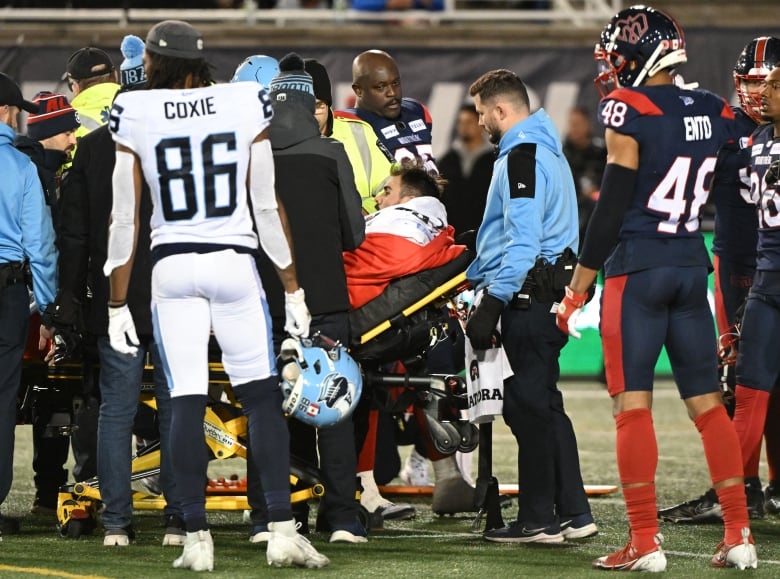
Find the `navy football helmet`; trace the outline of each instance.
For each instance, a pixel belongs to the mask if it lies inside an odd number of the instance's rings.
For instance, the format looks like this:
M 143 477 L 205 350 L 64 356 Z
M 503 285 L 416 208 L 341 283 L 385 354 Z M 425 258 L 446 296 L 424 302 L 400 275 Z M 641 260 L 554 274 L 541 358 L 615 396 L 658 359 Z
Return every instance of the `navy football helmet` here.
M 677 65 L 687 61 L 684 36 L 682 29 L 674 19 L 661 11 L 645 6 L 632 6 L 617 13 L 605 27 L 595 48 L 594 58 L 597 62 L 599 73 L 594 82 L 602 97 L 617 88 L 639 86 L 663 69 L 672 72 Z
M 286 414 L 317 428 L 333 426 L 351 415 L 358 403 L 362 390 L 362 376 L 359 366 L 349 354 L 344 346 L 319 334 L 309 339 L 305 338 L 300 341 L 290 338 L 283 342 L 280 357 L 285 364 L 281 372 L 282 377 L 281 386 L 284 397 L 282 408 Z
M 760 86 L 752 83 L 761 83 L 773 68 L 780 64 L 780 40 L 776 37 L 765 37 L 757 37 L 747 44 L 740 54 L 733 70 L 734 81 L 741 107 L 747 115 L 757 123 L 762 121 L 760 109 L 761 103 Z
M 279 65 L 277 60 L 271 56 L 263 55 L 254 55 L 246 58 L 236 69 L 234 75 L 229 82 L 250 81 L 258 82 L 268 91 L 271 80 L 279 74 Z

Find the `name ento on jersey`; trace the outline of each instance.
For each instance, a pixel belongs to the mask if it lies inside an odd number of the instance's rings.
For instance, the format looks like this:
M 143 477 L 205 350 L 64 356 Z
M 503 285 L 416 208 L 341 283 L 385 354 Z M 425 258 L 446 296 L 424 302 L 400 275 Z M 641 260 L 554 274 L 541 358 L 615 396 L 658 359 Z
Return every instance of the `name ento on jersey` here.
M 208 98 L 197 99 L 193 101 L 177 102 L 166 101 L 163 103 L 164 111 L 164 115 L 166 119 L 184 118 L 190 118 L 216 114 L 213 96 Z
M 683 121 L 685 129 L 685 141 L 696 141 L 707 140 L 712 137 L 712 126 L 710 117 L 706 115 L 698 115 L 694 116 L 684 116 Z

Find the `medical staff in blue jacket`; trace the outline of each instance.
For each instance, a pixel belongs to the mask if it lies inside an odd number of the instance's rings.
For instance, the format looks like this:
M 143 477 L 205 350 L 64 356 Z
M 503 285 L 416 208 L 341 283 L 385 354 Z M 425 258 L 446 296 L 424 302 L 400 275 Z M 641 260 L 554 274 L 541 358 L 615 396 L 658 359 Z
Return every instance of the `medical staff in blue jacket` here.
M 555 542 L 594 535 L 597 531 L 583 487 L 575 434 L 556 383 L 560 374 L 558 357 L 568 338 L 556 328 L 555 309 L 576 263 L 575 253 L 578 246 L 578 216 L 574 181 L 555 128 L 545 110 L 530 113 L 527 91 L 521 79 L 511 71 L 497 70 L 486 73 L 470 86 L 481 124 L 498 148 L 483 221 L 476 239 L 477 257 L 466 272 L 476 290 L 482 290 L 481 301 L 468 320 L 466 332 L 475 351 L 503 346 L 514 376 L 505 381 L 503 416 L 518 442 L 519 504 L 518 518 L 507 527 L 485 531 L 485 539 L 496 542 Z
M 24 100 L 17 84 L 7 75 L 0 73 L 0 165 L 2 172 L 0 183 L 0 505 L 6 499 L 12 484 L 17 395 L 21 378 L 21 368 L 27 337 L 30 314 L 30 304 L 26 281 L 25 262 L 29 262 L 32 275 L 34 297 L 41 313 L 53 301 L 56 290 L 56 271 L 57 257 L 52 219 L 35 166 L 29 157 L 14 147 L 18 116 L 22 108 L 30 113 L 38 113 L 38 105 Z M 16 520 L 0 516 L 0 535 L 18 533 L 18 524 Z M 41 325 L 40 341 L 44 346 L 53 333 Z

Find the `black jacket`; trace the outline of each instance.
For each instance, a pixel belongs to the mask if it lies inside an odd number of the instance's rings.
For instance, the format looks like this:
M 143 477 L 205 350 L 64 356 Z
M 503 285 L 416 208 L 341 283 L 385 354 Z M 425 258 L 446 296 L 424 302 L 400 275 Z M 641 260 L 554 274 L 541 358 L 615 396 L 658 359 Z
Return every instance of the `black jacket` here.
M 352 169 L 342 144 L 332 138 L 321 137 L 314 115 L 296 102 L 274 102 L 274 117 L 269 131 L 274 155 L 276 191 L 287 213 L 294 249 L 294 256 L 299 284 L 305 289 L 307 305 L 312 315 L 318 315 L 349 311 L 349 301 L 343 264 L 342 252 L 356 248 L 365 238 L 365 222 L 361 210 L 361 198 L 355 186 Z M 284 299 L 282 286 L 270 261 L 265 255 L 260 255 L 259 266 L 272 317 L 279 318 L 284 316 Z
M 57 192 L 58 186 L 58 172 L 61 166 L 66 162 L 68 157 L 65 152 L 53 149 L 45 149 L 39 142 L 22 135 L 17 137 L 15 147 L 29 157 L 36 166 L 38 175 L 43 189 L 47 204 L 50 208 L 55 232 L 58 233 L 58 196 Z
M 71 167 L 62 182 L 60 199 L 59 266 L 60 289 L 55 303 L 67 308 L 74 302 L 89 303 L 85 316 L 86 331 L 101 337 L 108 334 L 107 305 L 109 294 L 109 283 L 102 270 L 107 258 L 108 229 L 112 204 L 112 175 L 115 163 L 115 146 L 107 126 L 102 126 L 81 138 Z M 145 185 L 141 196 L 140 219 L 137 248 L 128 291 L 128 303 L 139 336 L 152 336 L 151 309 L 151 279 L 150 220 L 152 208 L 149 192 Z M 92 300 L 86 300 L 89 291 Z
M 487 193 L 492 176 L 495 153 L 492 148 L 487 148 L 474 159 L 470 171 L 465 170 L 463 154 L 457 148 L 453 148 L 437 161 L 437 166 L 443 178 L 447 180 L 442 196 L 442 200 L 447 210 L 448 223 L 453 226 L 457 235 L 470 230 L 477 230 L 481 223 L 485 209 Z

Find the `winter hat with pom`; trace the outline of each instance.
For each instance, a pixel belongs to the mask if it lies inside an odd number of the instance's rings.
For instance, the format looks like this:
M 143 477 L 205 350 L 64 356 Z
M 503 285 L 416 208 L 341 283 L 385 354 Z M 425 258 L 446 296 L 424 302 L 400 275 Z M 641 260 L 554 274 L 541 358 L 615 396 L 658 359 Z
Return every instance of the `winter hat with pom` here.
M 315 109 L 315 100 L 312 77 L 305 71 L 303 59 L 296 53 L 290 53 L 281 59 L 279 63 L 279 74 L 270 83 L 271 100 L 275 102 L 296 102 L 300 104 L 313 114 Z
M 146 83 L 146 76 L 143 61 L 144 43 L 142 39 L 134 35 L 128 35 L 123 38 L 120 49 L 124 59 L 120 66 L 120 77 L 121 85 L 126 88 L 132 88 L 139 87 Z

